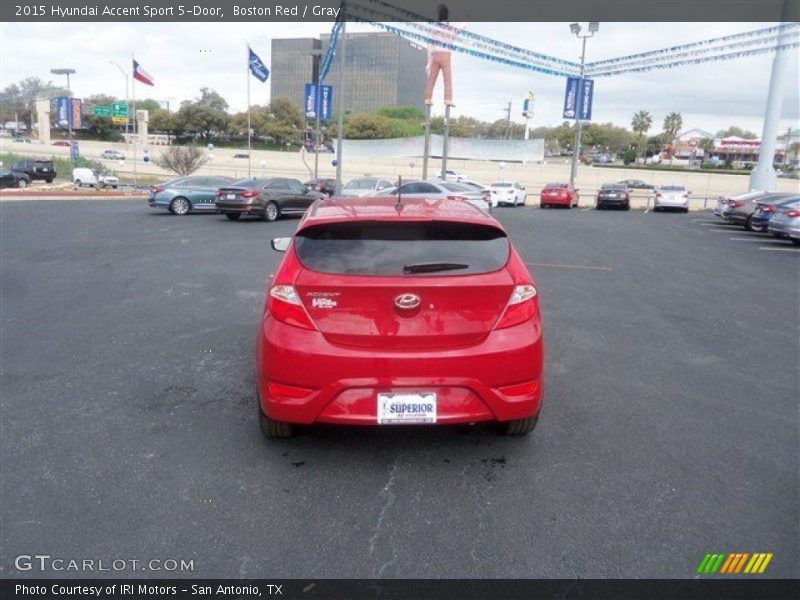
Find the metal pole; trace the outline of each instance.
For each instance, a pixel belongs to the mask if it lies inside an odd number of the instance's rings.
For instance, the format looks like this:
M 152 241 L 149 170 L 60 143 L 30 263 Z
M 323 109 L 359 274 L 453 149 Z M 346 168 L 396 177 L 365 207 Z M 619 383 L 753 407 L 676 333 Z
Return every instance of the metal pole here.
M 424 135 L 423 166 L 422 171 L 422 179 L 426 180 L 428 176 L 428 165 L 430 153 L 431 120 L 431 105 L 426 103 L 425 108 Z
M 137 169 L 138 167 L 137 160 L 137 146 L 138 142 L 137 137 L 137 118 L 136 109 L 135 86 L 136 81 L 134 77 L 132 81 L 132 106 L 133 118 L 132 129 L 133 137 L 132 135 L 133 147 L 133 164 L 134 186 L 134 191 L 138 185 Z M 133 63 L 133 53 L 131 56 L 131 67 Z
M 780 116 L 783 100 L 783 92 L 785 81 L 786 64 L 789 53 L 784 50 L 776 50 L 773 61 L 761 140 L 758 162 L 750 176 L 749 189 L 753 191 L 768 191 L 776 189 L 777 179 L 773 164 Z M 782 29 L 775 46 L 780 46 L 787 42 L 788 29 Z M 786 17 L 788 2 L 784 2 L 784 17 Z
M 319 165 L 320 141 L 320 137 L 321 121 L 320 117 L 321 103 L 321 96 L 322 92 L 318 68 L 317 72 L 316 83 L 315 106 L 315 133 L 314 140 L 315 146 L 314 151 L 315 155 L 314 166 L 314 177 L 315 179 L 319 177 Z
M 580 119 L 580 108 L 578 104 L 583 87 L 583 83 L 585 59 L 586 42 L 587 36 L 582 36 L 582 49 L 580 67 L 580 75 L 578 91 L 576 99 L 575 121 L 576 125 L 576 129 L 570 173 L 570 185 L 574 187 L 577 171 L 577 162 L 579 157 L 582 131 L 582 122 Z
M 342 153 L 343 131 L 343 119 L 345 107 L 345 91 L 346 79 L 345 75 L 346 63 L 346 20 L 342 20 L 341 37 L 341 52 L 339 64 L 339 71 L 337 77 L 337 93 L 339 100 L 338 104 L 339 108 L 338 119 L 337 144 L 336 161 L 336 183 L 335 190 L 337 195 L 341 192 L 342 186 Z
M 446 104 L 445 111 L 442 152 L 441 173 L 441 179 L 446 180 L 447 161 L 449 149 L 449 131 L 450 109 L 451 108 L 450 104 Z
M 248 152 L 248 178 L 251 178 L 251 111 L 250 88 L 250 69 L 249 64 L 250 48 L 247 44 L 246 78 L 247 98 L 247 130 Z

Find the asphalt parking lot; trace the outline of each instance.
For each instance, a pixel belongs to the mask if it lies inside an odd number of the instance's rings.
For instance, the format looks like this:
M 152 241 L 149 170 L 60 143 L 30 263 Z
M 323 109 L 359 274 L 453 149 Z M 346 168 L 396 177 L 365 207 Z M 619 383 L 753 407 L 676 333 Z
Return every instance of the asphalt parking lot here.
M 706 552 L 773 552 L 770 577 L 800 577 L 798 377 L 799 253 L 792 245 L 724 226 L 708 213 L 685 214 L 508 208 L 495 211 L 538 280 L 545 329 L 547 393 L 539 426 L 529 438 L 504 438 L 486 428 L 318 429 L 288 441 L 268 443 L 261 437 L 255 417 L 253 347 L 267 280 L 281 257 L 269 249 L 269 238 L 291 233 L 297 220 L 229 222 L 217 215 L 178 217 L 149 210 L 143 201 L 30 201 L 0 205 L 2 332 L 0 546 L 1 576 L 87 576 L 78 572 L 17 572 L 13 558 L 20 554 L 46 553 L 61 558 L 193 559 L 193 572 L 116 572 L 115 576 L 264 577 L 582 577 L 691 578 Z

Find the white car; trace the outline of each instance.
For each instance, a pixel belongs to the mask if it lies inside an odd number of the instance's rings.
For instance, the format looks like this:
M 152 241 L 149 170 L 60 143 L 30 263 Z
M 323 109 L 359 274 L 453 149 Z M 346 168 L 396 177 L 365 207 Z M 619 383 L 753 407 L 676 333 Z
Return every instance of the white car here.
M 396 186 L 381 192 L 378 196 L 396 196 L 400 194 L 404 197 L 413 197 L 433 199 L 444 198 L 453 200 L 458 199 L 464 200 L 486 212 L 491 210 L 491 204 L 484 199 L 482 192 L 461 183 L 437 179 L 428 181 L 411 181 L 403 183 L 399 190 Z
M 466 178 L 464 175 L 458 172 L 453 170 L 447 169 L 445 172 L 445 180 L 459 182 Z
M 524 186 L 518 182 L 496 182 L 491 184 L 490 189 L 492 203 L 494 206 L 508 204 L 514 206 L 523 205 L 524 207 L 527 194 Z
M 393 184 L 389 180 L 375 177 L 364 177 L 352 180 L 345 185 L 339 195 L 352 197 L 369 196 L 373 196 L 385 189 L 391 188 Z
M 119 184 L 119 179 L 115 176 L 109 174 L 95 173 L 91 168 L 74 168 L 72 174 L 73 182 L 76 188 L 84 186 L 88 186 L 100 188 L 107 187 L 118 188 Z
M 125 155 L 121 152 L 116 150 L 110 149 L 105 149 L 101 154 L 101 159 L 112 160 L 125 160 Z
M 667 208 L 672 209 L 678 209 L 684 212 L 688 212 L 689 208 L 689 197 L 691 193 L 684 185 L 676 184 L 667 184 L 656 188 L 654 202 L 654 211 L 660 211 Z

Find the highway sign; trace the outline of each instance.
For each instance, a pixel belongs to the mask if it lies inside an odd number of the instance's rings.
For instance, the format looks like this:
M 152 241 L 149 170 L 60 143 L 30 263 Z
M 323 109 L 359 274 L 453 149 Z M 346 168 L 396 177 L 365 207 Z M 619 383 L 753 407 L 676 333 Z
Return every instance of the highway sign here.
M 104 117 L 111 117 L 113 112 L 111 106 L 95 106 L 93 109 L 93 114 Z

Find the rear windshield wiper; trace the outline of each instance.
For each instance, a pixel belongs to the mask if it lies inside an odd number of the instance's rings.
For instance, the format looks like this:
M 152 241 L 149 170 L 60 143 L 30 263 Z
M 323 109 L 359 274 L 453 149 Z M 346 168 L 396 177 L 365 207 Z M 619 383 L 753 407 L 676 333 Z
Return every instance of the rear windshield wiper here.
M 427 263 L 416 263 L 404 265 L 403 270 L 406 273 L 425 273 L 441 271 L 465 269 L 469 268 L 469 264 L 448 262 L 429 262 Z

